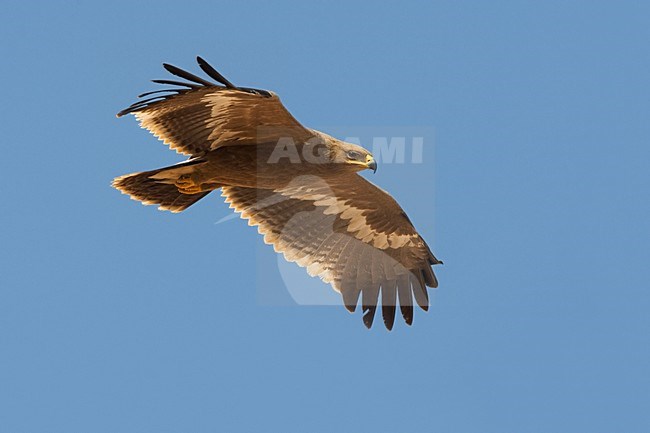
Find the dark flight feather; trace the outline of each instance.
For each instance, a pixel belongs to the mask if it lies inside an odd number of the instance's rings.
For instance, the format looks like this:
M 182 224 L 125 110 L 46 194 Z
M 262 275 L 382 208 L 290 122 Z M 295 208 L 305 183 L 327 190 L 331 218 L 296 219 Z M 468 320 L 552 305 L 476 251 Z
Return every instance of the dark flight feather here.
M 237 88 L 213 67 L 209 64 L 202 58 L 199 56 L 197 56 L 197 61 L 200 67 L 207 75 L 229 88 Z
M 176 93 L 180 93 L 188 90 L 174 89 L 165 89 L 161 90 L 151 91 L 137 95 L 138 99 L 149 95 L 161 93 L 167 93 L 171 92 Z M 170 95 L 166 95 L 164 96 L 168 96 Z
M 150 80 L 154 83 L 158 84 L 175 85 L 187 87 L 191 89 L 197 89 L 201 87 L 195 84 L 183 82 L 175 80 L 159 79 L 153 79 L 155 80 Z
M 215 85 L 215 83 L 210 82 L 191 73 L 175 66 L 167 63 L 163 63 L 163 67 L 172 74 L 185 79 L 189 81 L 204 85 L 205 86 L 210 87 Z
M 393 280 L 389 280 L 384 283 L 381 288 L 381 293 L 382 315 L 385 326 L 388 330 L 392 330 L 394 324 L 397 300 L 396 297 L 396 290 L 397 282 Z
M 399 284 L 398 287 L 398 294 L 400 309 L 403 317 L 407 325 L 412 325 L 413 319 L 413 302 L 411 289 L 410 285 L 406 284 Z

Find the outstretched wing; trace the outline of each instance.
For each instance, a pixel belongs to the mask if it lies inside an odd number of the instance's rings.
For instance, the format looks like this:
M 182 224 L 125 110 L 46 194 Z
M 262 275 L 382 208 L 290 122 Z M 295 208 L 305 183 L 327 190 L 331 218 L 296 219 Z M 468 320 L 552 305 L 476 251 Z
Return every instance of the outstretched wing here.
M 384 323 L 388 329 L 392 329 L 398 300 L 404 320 L 410 325 L 413 319 L 413 300 L 426 311 L 429 303 L 426 286 L 437 287 L 437 282 L 431 266 L 439 263 L 397 202 L 390 195 L 357 174 L 329 179 L 310 176 L 297 177 L 284 188 L 276 190 L 266 190 L 238 187 L 222 187 L 222 194 L 228 203 L 263 234 L 265 243 L 273 245 L 276 252 L 281 252 L 286 259 L 306 268 L 310 275 L 319 277 L 341 293 L 346 308 L 353 313 L 361 296 L 364 324 L 370 329 L 380 298 Z
M 314 136 L 310 130 L 302 126 L 285 108 L 276 94 L 265 90 L 237 87 L 232 84 L 200 57 L 196 57 L 199 65 L 204 72 L 220 84 L 213 83 L 174 66 L 163 63 L 165 70 L 188 81 L 160 80 L 152 80 L 156 83 L 177 86 L 169 89 L 143 93 L 138 98 L 152 96 L 145 99 L 141 99 L 117 114 L 118 118 L 129 113 L 134 114 L 142 126 L 179 153 L 198 156 L 222 146 L 276 142 L 281 138 L 290 137 L 297 142 L 303 142 Z

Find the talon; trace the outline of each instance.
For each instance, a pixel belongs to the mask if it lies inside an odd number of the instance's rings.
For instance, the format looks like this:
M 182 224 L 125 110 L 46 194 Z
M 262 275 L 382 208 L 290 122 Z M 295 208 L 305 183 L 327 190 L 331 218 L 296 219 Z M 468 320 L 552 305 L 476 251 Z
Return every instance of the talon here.
M 181 193 L 188 194 L 196 194 L 202 192 L 203 190 L 202 186 L 193 178 L 191 174 L 183 174 L 176 180 L 175 184 L 178 189 Z

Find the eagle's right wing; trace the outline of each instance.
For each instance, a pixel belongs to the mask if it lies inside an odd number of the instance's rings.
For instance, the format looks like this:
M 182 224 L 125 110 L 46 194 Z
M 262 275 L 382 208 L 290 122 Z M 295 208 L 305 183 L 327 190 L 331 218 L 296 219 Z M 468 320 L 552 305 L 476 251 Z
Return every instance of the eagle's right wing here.
M 134 114 L 142 127 L 148 130 L 179 153 L 198 156 L 220 147 L 230 145 L 268 143 L 289 137 L 297 143 L 304 142 L 313 137 L 314 133 L 300 124 L 285 108 L 276 94 L 265 90 L 237 87 L 232 84 L 201 58 L 197 57 L 199 65 L 204 72 L 223 85 L 218 85 L 171 65 L 164 64 L 165 69 L 173 74 L 185 79 L 187 82 L 169 80 L 152 80 L 157 83 L 177 86 L 176 88 L 144 93 L 140 97 L 156 94 L 158 96 L 140 100 L 118 113 L 118 117 L 128 114 Z
M 281 252 L 287 260 L 306 268 L 310 275 L 319 277 L 342 295 L 347 310 L 354 311 L 360 297 L 364 314 L 363 319 L 366 326 L 371 327 L 380 298 L 384 324 L 389 330 L 393 327 L 397 302 L 407 324 L 412 324 L 414 300 L 423 309 L 429 309 L 427 287 L 437 287 L 437 281 L 431 266 L 439 263 L 397 202 L 390 195 L 358 175 L 354 174 L 325 179 L 315 176 L 299 176 L 282 188 L 274 190 L 224 186 L 221 193 L 229 204 L 263 234 L 265 243 L 272 244 L 276 252 Z

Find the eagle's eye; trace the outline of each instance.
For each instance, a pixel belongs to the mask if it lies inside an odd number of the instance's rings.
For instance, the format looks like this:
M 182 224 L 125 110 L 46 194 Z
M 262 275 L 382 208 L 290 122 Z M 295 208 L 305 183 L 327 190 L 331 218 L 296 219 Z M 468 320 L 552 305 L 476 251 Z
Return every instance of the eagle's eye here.
M 353 160 L 358 160 L 361 156 L 361 154 L 359 152 L 355 151 L 347 151 L 346 154 L 347 158 Z

